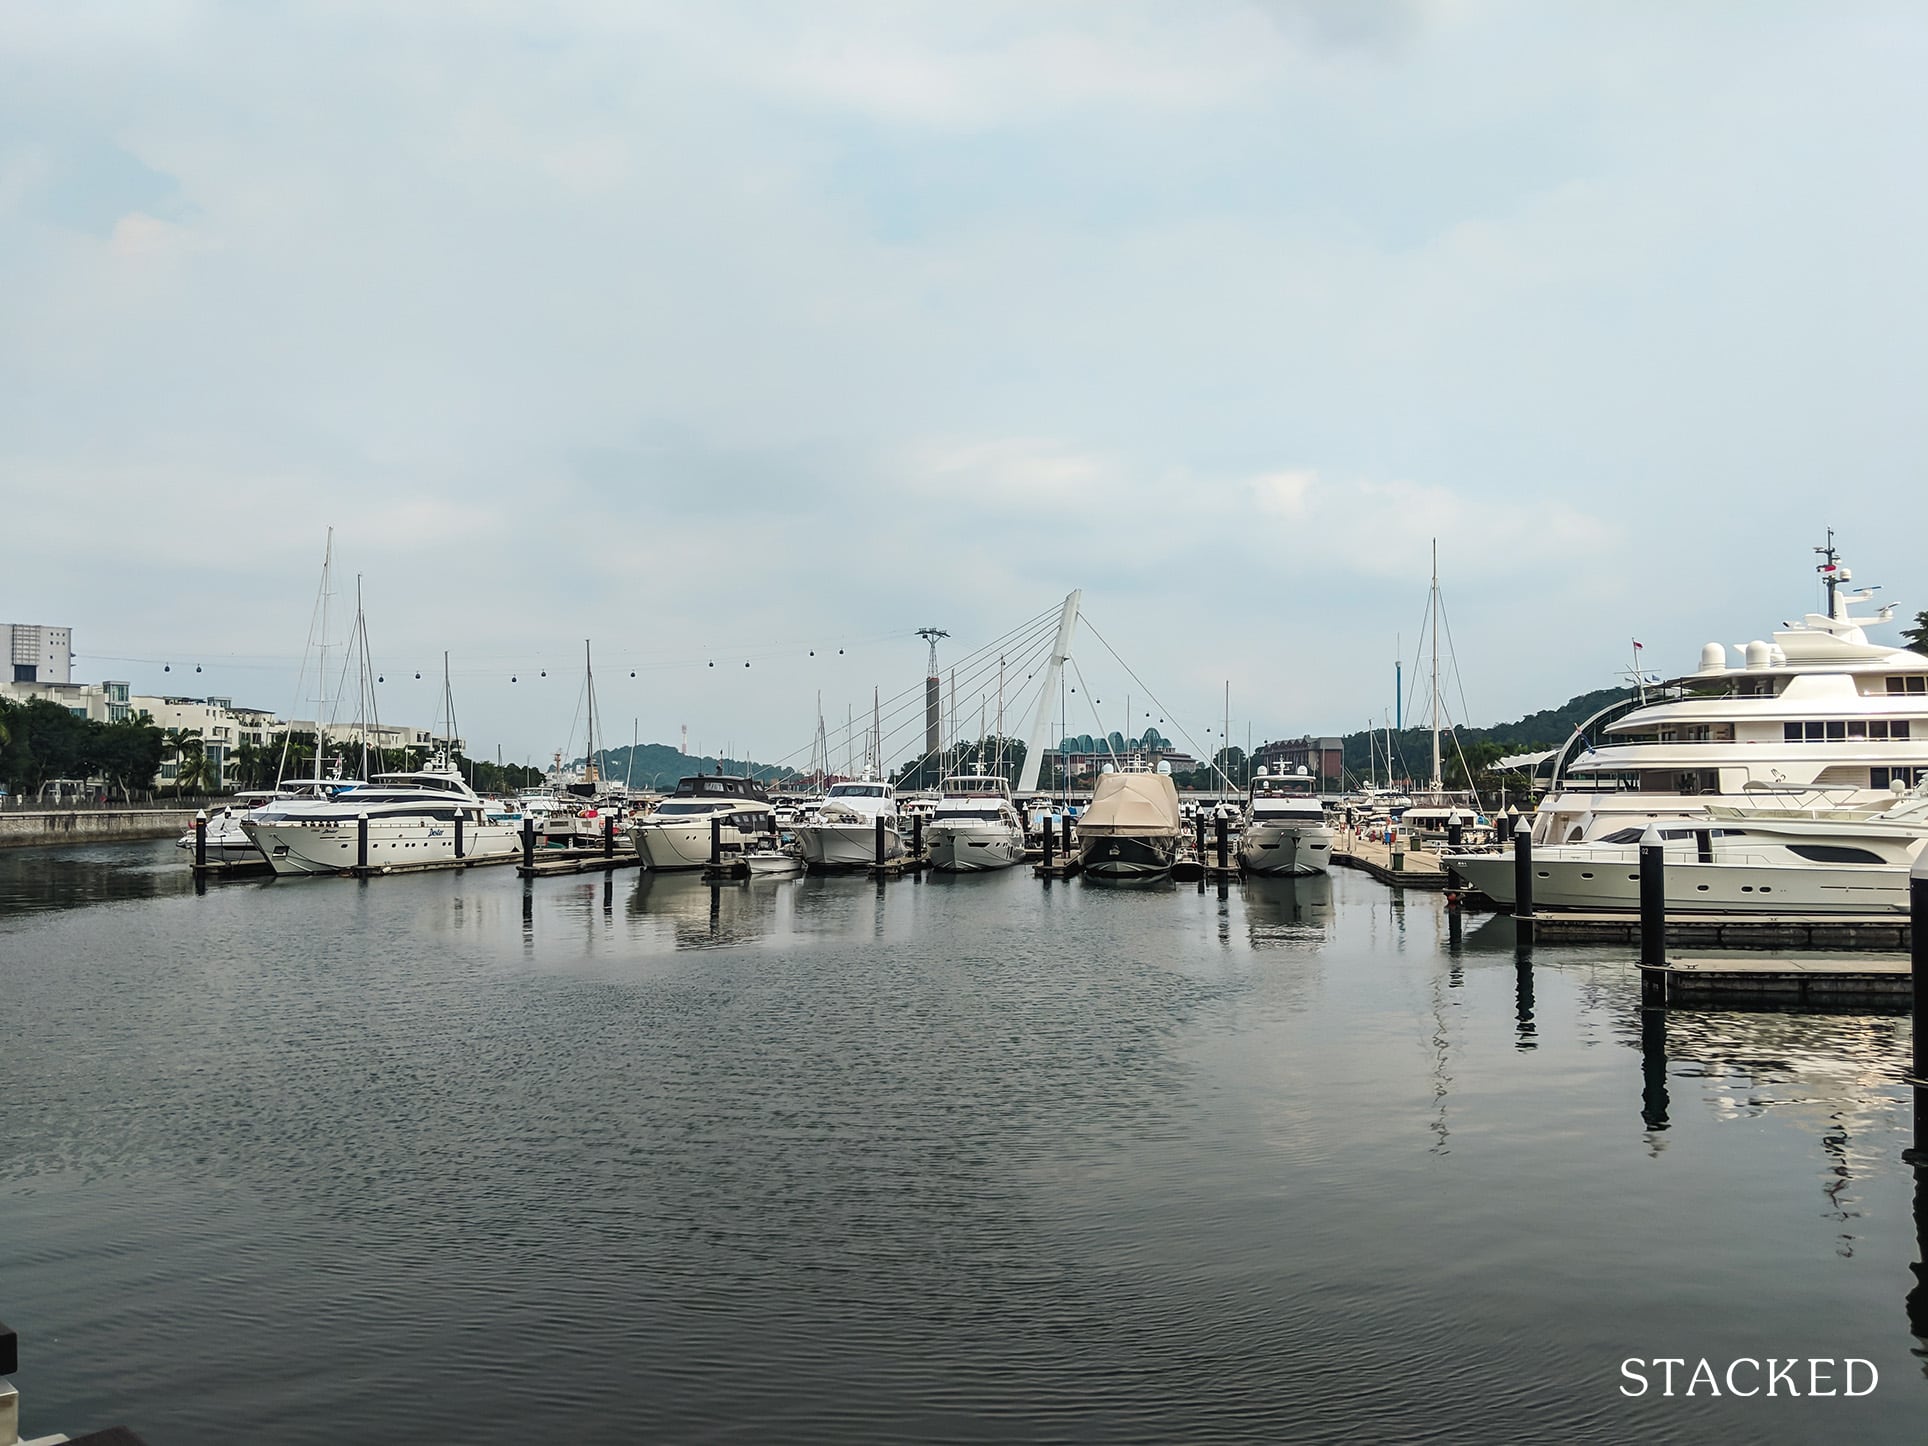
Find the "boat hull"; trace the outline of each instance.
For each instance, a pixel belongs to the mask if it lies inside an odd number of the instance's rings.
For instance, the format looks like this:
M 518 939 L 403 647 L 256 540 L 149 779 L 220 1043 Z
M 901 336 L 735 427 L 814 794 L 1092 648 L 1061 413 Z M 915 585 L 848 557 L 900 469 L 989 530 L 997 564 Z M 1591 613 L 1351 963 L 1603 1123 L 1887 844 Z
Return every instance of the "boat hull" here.
M 1246 872 L 1270 876 L 1302 876 L 1326 872 L 1330 861 L 1333 834 L 1326 825 L 1276 824 L 1253 822 L 1246 827 L 1239 847 L 1239 859 Z
M 1155 878 L 1170 872 L 1177 853 L 1178 836 L 1174 834 L 1106 834 L 1093 836 L 1079 835 L 1077 843 L 1079 862 L 1084 873 L 1099 879 L 1124 879 Z
M 945 872 L 991 871 L 1010 867 L 1022 861 L 1024 854 L 1023 840 L 1015 829 L 957 829 L 940 824 L 926 826 L 925 837 L 932 867 Z
M 662 871 L 694 870 L 708 866 L 711 858 L 712 840 L 709 819 L 693 823 L 639 822 L 630 826 L 629 837 L 645 868 Z M 721 845 L 726 855 L 734 857 L 753 844 L 753 838 L 726 822 L 721 830 Z
M 860 824 L 802 824 L 796 829 L 797 841 L 807 866 L 822 870 L 852 869 L 872 866 L 876 861 L 876 825 L 868 822 Z M 902 859 L 907 851 L 904 841 L 894 828 L 886 825 L 883 832 L 886 861 Z
M 1749 914 L 1873 914 L 1908 912 L 1908 870 L 1904 865 L 1783 867 L 1770 864 L 1727 864 L 1670 857 L 1665 869 L 1665 903 L 1669 913 L 1715 912 Z M 1639 908 L 1639 869 L 1637 860 L 1568 860 L 1534 858 L 1534 908 L 1587 911 L 1637 912 Z M 1442 865 L 1497 903 L 1510 907 L 1515 903 L 1513 857 L 1509 854 L 1447 856 Z
M 257 823 L 247 825 L 255 845 L 278 876 L 337 874 L 357 868 L 360 858 L 357 824 L 353 821 Z M 457 861 L 455 823 L 447 819 L 370 819 L 368 827 L 367 867 L 381 870 Z M 512 827 L 492 824 L 464 824 L 462 860 L 512 856 L 520 850 L 520 837 Z

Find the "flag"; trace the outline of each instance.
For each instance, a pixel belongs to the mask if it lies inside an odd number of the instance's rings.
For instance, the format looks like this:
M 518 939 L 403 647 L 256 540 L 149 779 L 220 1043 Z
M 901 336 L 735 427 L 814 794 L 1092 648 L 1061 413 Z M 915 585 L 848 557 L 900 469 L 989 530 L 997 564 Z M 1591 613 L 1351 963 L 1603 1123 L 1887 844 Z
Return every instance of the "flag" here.
M 1633 642 L 1633 646 L 1636 650 L 1640 650 L 1644 647 L 1639 641 L 1635 640 Z
M 1580 740 L 1588 753 L 1595 751 L 1591 741 L 1586 737 L 1580 724 L 1577 722 L 1574 726 L 1574 733 Z

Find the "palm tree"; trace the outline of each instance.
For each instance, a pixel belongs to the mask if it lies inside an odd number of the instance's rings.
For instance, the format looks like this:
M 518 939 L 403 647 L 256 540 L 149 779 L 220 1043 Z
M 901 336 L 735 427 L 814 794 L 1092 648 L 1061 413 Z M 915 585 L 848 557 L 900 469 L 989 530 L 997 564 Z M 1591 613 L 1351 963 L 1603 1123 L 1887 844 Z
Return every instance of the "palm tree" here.
M 171 751 L 176 770 L 173 780 L 178 799 L 191 781 L 197 789 L 204 787 L 207 769 L 204 742 L 198 729 L 169 728 L 164 731 L 164 744 Z
M 1907 641 L 1906 645 L 1909 649 L 1922 653 L 1928 653 L 1928 611 L 1916 614 L 1916 627 L 1902 629 L 1902 635 Z

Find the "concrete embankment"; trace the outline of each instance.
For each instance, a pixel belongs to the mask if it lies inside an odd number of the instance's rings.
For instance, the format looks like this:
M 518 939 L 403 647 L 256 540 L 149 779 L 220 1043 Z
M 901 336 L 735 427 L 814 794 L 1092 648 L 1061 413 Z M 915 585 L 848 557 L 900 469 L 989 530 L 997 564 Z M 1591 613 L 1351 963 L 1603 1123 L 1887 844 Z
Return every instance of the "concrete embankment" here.
M 0 812 L 0 848 L 176 836 L 193 825 L 195 809 L 119 809 L 100 809 Z

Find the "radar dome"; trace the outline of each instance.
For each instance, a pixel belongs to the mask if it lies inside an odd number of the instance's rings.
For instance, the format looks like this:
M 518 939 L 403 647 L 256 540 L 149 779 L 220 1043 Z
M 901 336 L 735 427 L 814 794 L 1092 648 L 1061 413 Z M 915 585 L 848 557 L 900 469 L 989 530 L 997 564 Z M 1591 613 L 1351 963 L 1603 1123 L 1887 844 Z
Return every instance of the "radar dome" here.
M 1172 772 L 1170 762 L 1166 760 L 1161 760 L 1157 767 L 1157 772 L 1162 775 L 1168 775 Z
M 1745 666 L 1750 669 L 1766 668 L 1771 665 L 1771 657 L 1772 651 L 1769 644 L 1761 640 L 1752 640 L 1745 646 Z
M 1705 644 L 1701 650 L 1699 667 L 1701 671 L 1716 671 L 1724 669 L 1726 665 L 1726 648 L 1718 642 L 1710 642 Z

